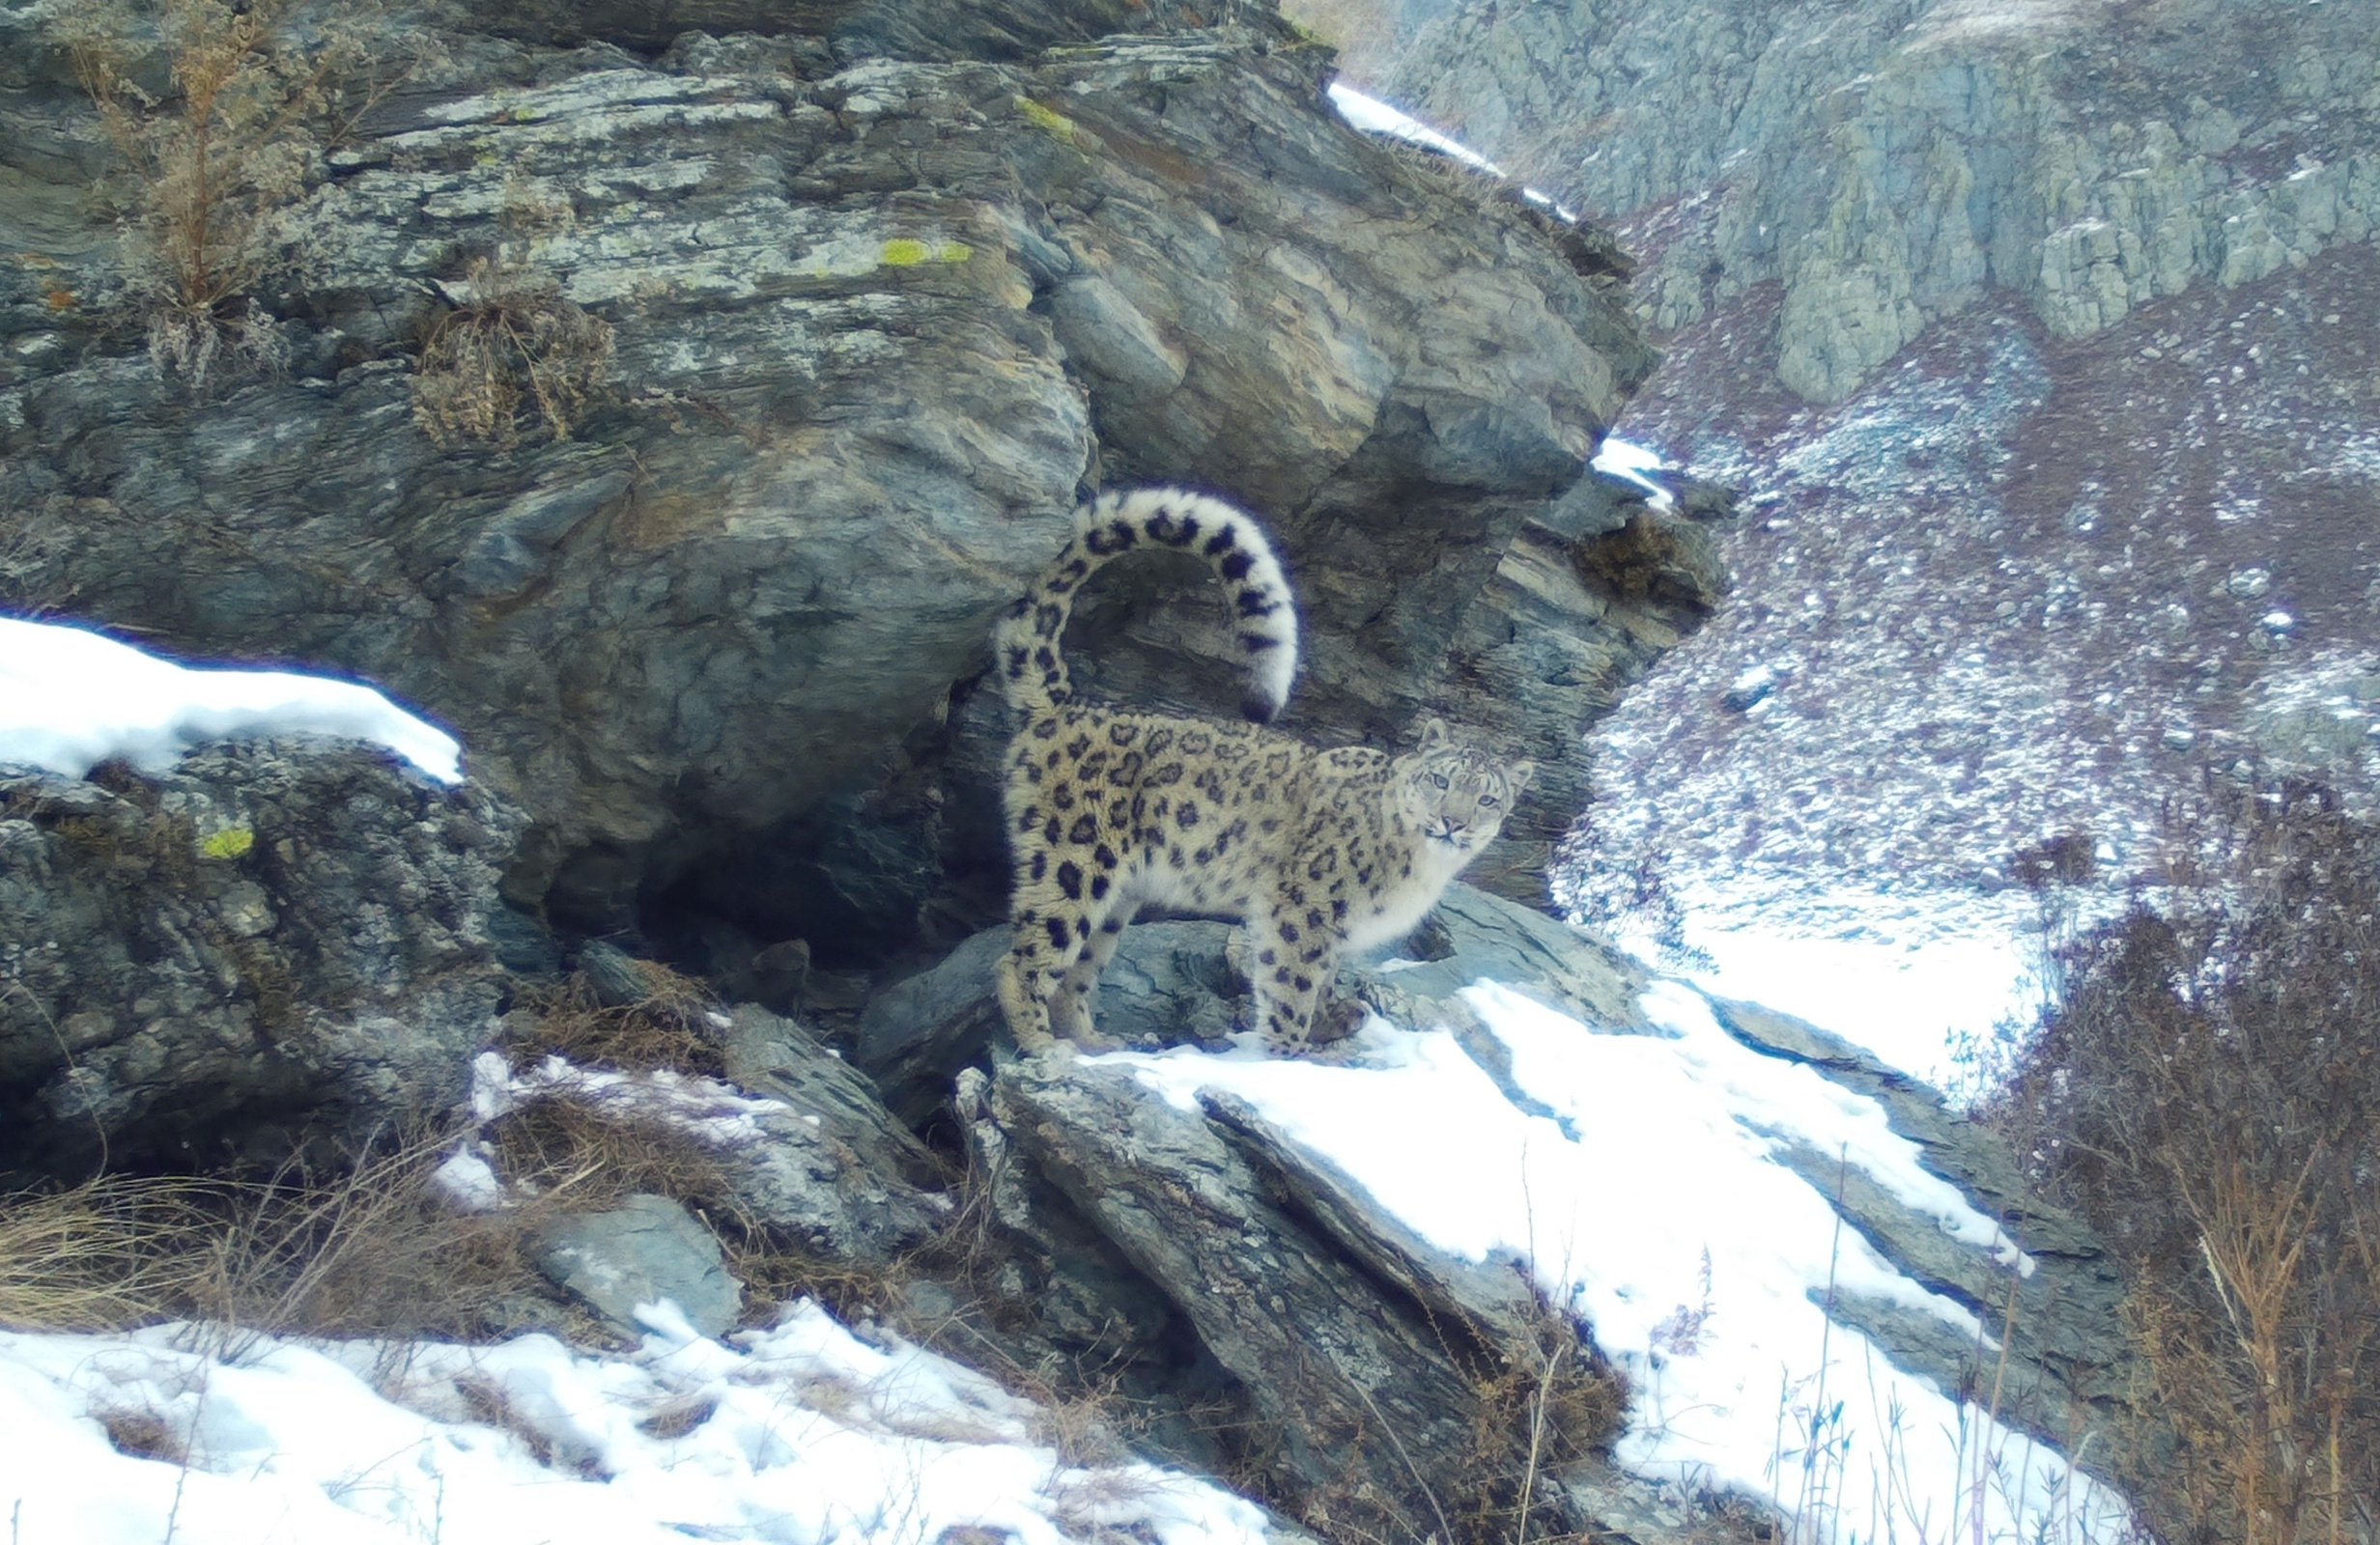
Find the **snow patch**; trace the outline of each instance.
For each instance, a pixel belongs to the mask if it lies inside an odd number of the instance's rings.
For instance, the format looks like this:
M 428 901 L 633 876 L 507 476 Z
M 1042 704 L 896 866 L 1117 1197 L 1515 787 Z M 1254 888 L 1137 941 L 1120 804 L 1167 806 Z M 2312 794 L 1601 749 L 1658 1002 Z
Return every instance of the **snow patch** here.
M 1503 180 L 1509 175 L 1497 164 L 1467 146 L 1394 107 L 1336 80 L 1326 90 L 1332 103 L 1350 126 L 1368 132 L 1384 134 L 1444 154 L 1490 176 Z M 1523 186 L 1521 195 L 1566 221 L 1576 222 L 1577 214 L 1537 188 Z
M 284 671 L 194 668 L 177 664 L 86 629 L 0 617 L 0 764 L 17 764 L 78 778 L 101 762 L 121 757 L 147 773 L 166 772 L 191 746 L 229 736 L 313 733 L 365 740 L 382 745 L 439 782 L 452 784 L 461 780 L 460 745 L 451 736 L 392 704 L 382 692 L 354 683 Z
M 1590 464 L 1597 470 L 1621 478 L 1645 490 L 1653 506 L 1665 509 L 1673 503 L 1670 490 L 1650 475 L 1670 465 L 1658 451 L 1616 435 L 1606 435 Z
M 1253 1545 L 1265 1537 L 1261 1512 L 1246 1502 L 1183 1474 L 1145 1464 L 1077 1468 L 1036 1440 L 1037 1411 L 972 1371 L 881 1332 L 863 1339 L 805 1300 L 770 1328 L 705 1341 L 665 1311 L 635 1353 L 609 1357 L 577 1352 L 541 1334 L 485 1346 L 310 1341 L 256 1334 L 225 1346 L 195 1326 L 165 1326 L 114 1336 L 0 1333 L 0 1426 L 10 1445 L 0 1468 L 0 1509 L 23 1539 L 102 1545 L 509 1545 L 564 1538 L 634 1545 L 683 1545 L 688 1538 L 808 1545 L 928 1542 L 956 1528 L 1001 1534 L 1020 1545 L 1062 1545 L 1097 1523 L 1162 1545 Z M 102 1423 L 128 1412 L 151 1419 L 187 1465 L 118 1451 Z

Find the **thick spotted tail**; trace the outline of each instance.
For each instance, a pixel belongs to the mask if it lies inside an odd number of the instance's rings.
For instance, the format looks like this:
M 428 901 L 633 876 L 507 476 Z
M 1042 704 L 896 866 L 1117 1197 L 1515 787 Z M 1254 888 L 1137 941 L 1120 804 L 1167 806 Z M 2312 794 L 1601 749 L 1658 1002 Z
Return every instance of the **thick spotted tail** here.
M 1235 634 L 1252 678 L 1242 711 L 1256 722 L 1269 722 L 1286 704 L 1298 660 L 1298 625 L 1287 578 L 1269 542 L 1252 517 L 1218 499 L 1177 489 L 1160 488 L 1104 494 L 1077 510 L 1077 534 L 1037 583 L 994 629 L 994 660 L 1010 705 L 1028 714 L 1045 712 L 1072 696 L 1062 645 L 1075 592 L 1091 573 L 1143 544 L 1195 552 L 1211 564 L 1225 587 L 1236 620 Z

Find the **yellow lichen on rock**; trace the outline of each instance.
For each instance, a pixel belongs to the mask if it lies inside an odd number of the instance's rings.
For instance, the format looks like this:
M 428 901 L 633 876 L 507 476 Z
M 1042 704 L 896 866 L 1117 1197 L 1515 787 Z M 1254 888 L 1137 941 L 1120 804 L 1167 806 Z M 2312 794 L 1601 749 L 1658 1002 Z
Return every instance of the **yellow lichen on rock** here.
M 200 844 L 201 851 L 207 857 L 221 860 L 231 860 L 242 857 L 253 849 L 255 837 L 251 828 L 241 825 L 226 827 L 205 837 Z
M 914 239 L 891 239 L 882 243 L 879 262 L 886 267 L 914 267 L 928 263 L 957 264 L 967 262 L 972 256 L 972 248 L 964 242 L 953 240 L 921 241 Z
M 1071 119 L 1027 97 L 1019 96 L 1014 98 L 1014 103 L 1021 115 L 1036 127 L 1065 142 L 1072 143 L 1077 135 L 1077 126 Z

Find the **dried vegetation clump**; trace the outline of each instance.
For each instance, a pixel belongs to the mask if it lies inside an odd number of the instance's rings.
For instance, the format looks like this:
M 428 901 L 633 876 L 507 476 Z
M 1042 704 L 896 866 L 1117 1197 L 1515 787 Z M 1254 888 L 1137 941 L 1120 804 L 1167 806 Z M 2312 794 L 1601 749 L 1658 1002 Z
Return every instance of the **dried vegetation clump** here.
M 1630 1390 L 1626 1378 L 1598 1354 L 1584 1325 L 1539 1294 L 1527 1324 L 1529 1339 L 1518 1345 L 1502 1345 L 1470 1360 L 1476 1397 L 1470 1442 L 1461 1467 L 1473 1484 L 1457 1502 L 1453 1521 L 1458 1540 L 1526 1540 L 1555 1532 L 1540 1520 L 1552 1492 L 1551 1476 L 1608 1447 L 1624 1426 Z
M 236 1330 L 342 1334 L 467 1335 L 488 1332 L 490 1306 L 540 1288 L 522 1242 L 542 1219 L 533 1209 L 483 1216 L 457 1212 L 431 1182 L 440 1150 L 427 1141 L 397 1145 L 331 1177 L 296 1169 L 253 1180 L 106 1177 L 68 1190 L 0 1197 L 0 1325 L 42 1330 L 104 1331 L 172 1319 L 193 1319 Z
M 115 195 L 124 235 L 126 297 L 144 317 L 150 352 L 160 373 L 200 385 L 228 367 L 274 369 L 283 353 L 274 320 L 256 297 L 261 281 L 296 262 L 303 238 L 291 216 L 297 201 L 319 176 L 324 151 L 422 62 L 422 52 L 393 47 L 386 15 L 371 5 L 344 6 L 298 30 L 288 26 L 293 8 L 279 0 L 70 0 L 57 23 L 117 157 Z
M 1573 558 L 1581 576 L 1626 604 L 1665 603 L 1708 612 L 1727 592 L 1728 577 L 1713 538 L 1692 522 L 1643 509 L 1631 515 L 1622 529 L 1577 544 Z
M 620 969 L 634 975 L 629 982 L 599 984 L 587 969 L 576 970 L 556 986 L 529 994 L 524 1007 L 507 1017 L 501 1042 L 515 1055 L 556 1054 L 581 1066 L 642 1072 L 665 1070 L 717 1077 L 724 1071 L 719 1032 L 712 1020 L 717 1000 L 700 982 L 657 962 L 620 957 Z
M 2136 1444 L 2127 1478 L 2147 1521 L 2166 1541 L 2307 1545 L 2380 1538 L 2380 830 L 2347 816 L 2320 787 L 2211 784 L 2188 808 L 2168 811 L 2163 866 L 2127 914 L 2082 933 L 2061 951 L 2059 995 L 1998 1115 L 2028 1142 L 2042 1177 L 2080 1206 L 2130 1268 L 2129 1316 L 2155 1386 L 2141 1405 L 2162 1412 L 2164 1426 Z
M 1624 1425 L 1630 1390 L 1626 1377 L 1601 1358 L 1582 1322 L 1539 1293 L 1517 1340 L 1480 1323 L 1431 1319 L 1438 1347 L 1463 1377 L 1461 1439 L 1452 1447 L 1420 1447 L 1378 1408 L 1343 1430 L 1321 1431 L 1308 1412 L 1293 1434 L 1284 1422 L 1232 1407 L 1217 1414 L 1215 1433 L 1232 1459 L 1221 1477 L 1233 1489 L 1295 1515 L 1324 1539 L 1355 1545 L 1434 1540 L 1446 1545 L 1516 1545 L 1565 1538 L 1559 1475 L 1607 1449 Z M 1340 1475 L 1318 1489 L 1285 1492 L 1278 1484 L 1292 1447 L 1338 1457 Z M 1383 1458 L 1414 1482 L 1402 1497 L 1379 1486 L 1374 1472 Z
M 466 439 L 508 448 L 520 442 L 524 423 L 540 427 L 554 440 L 566 440 L 609 382 L 614 334 L 609 324 L 562 295 L 557 278 L 502 255 L 473 259 L 458 290 L 469 298 L 436 321 L 423 343 L 411 388 L 414 421 L 441 447 Z

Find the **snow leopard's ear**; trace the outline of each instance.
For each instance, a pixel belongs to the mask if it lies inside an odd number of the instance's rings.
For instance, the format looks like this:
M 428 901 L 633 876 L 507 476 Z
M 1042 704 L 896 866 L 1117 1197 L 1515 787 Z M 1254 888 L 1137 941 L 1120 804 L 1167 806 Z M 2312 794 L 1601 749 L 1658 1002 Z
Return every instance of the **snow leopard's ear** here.
M 1434 751 L 1449 743 L 1452 737 L 1444 721 L 1434 716 L 1424 719 L 1418 749 L 1423 752 Z
M 1508 784 L 1508 798 L 1516 799 L 1530 783 L 1535 770 L 1533 760 L 1520 760 L 1507 766 L 1504 770 Z

